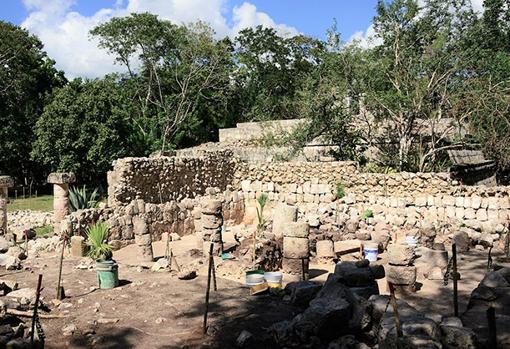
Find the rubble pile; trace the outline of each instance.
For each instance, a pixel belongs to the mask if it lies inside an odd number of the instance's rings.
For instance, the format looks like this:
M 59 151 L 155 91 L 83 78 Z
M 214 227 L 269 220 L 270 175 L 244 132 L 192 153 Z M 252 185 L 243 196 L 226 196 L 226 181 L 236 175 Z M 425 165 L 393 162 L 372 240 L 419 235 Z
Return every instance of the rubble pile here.
M 472 291 L 467 309 L 465 313 L 461 315 L 462 322 L 475 331 L 482 343 L 488 342 L 488 334 L 487 311 L 490 306 L 495 308 L 497 328 L 498 346 L 503 348 L 510 347 L 510 268 L 503 268 L 490 272 L 486 275 L 476 288 Z

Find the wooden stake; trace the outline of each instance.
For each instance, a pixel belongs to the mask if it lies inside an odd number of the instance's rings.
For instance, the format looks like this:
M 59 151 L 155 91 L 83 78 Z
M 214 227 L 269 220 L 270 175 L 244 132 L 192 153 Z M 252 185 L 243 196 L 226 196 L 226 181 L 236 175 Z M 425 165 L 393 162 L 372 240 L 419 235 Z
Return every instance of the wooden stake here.
M 61 300 L 65 298 L 65 295 L 63 286 L 61 286 L 61 279 L 62 273 L 63 259 L 65 246 L 67 238 L 67 236 L 65 232 L 64 233 L 62 244 L 61 253 L 59 263 L 59 270 L 57 288 L 56 290 L 57 292 L 56 300 Z
M 36 292 L 36 298 L 32 317 L 31 334 L 30 340 L 31 346 L 31 348 L 34 348 L 34 338 L 36 323 L 38 315 L 37 314 L 42 282 L 42 274 L 39 274 L 37 287 Z
M 401 327 L 401 323 L 398 311 L 397 301 L 396 300 L 394 287 L 392 283 L 388 281 L 388 287 L 390 291 L 390 303 L 392 304 L 395 323 L 397 334 L 397 343 L 399 343 L 399 338 L 404 336 L 403 335 L 402 329 Z
M 305 267 L 305 258 L 301 259 L 302 269 L 302 281 L 308 281 L 309 277 L 309 275 L 307 269 Z
M 492 349 L 497 349 L 497 334 L 496 327 L 495 308 L 493 307 L 489 307 L 486 312 L 487 316 L 489 334 L 488 343 L 488 347 Z
M 215 270 L 214 256 L 211 253 L 210 256 L 210 262 L 212 270 L 213 284 L 214 290 L 216 293 L 217 289 L 217 284 Z
M 207 319 L 209 307 L 209 302 L 210 288 L 212 272 L 211 258 L 209 258 L 209 262 L 208 275 L 206 292 L 205 305 L 205 309 L 203 323 L 203 333 L 206 334 L 207 332 Z M 212 244 L 211 242 L 209 255 L 212 256 L 213 250 L 213 242 Z
M 452 273 L 453 283 L 453 296 L 454 312 L 454 316 L 457 317 L 459 316 L 458 305 L 458 292 L 457 275 L 458 277 L 457 268 L 457 254 L 456 245 L 454 242 L 452 245 L 452 251 L 453 265 L 452 269 L 453 269 Z

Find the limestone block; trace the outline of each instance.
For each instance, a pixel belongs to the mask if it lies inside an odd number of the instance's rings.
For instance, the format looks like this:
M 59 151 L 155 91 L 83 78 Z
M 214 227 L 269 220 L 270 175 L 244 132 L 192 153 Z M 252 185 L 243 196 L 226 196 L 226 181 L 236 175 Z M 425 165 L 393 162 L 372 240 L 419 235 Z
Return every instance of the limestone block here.
M 476 211 L 476 219 L 480 221 L 486 221 L 487 219 L 487 210 L 483 208 L 481 208 Z
M 250 188 L 251 180 L 245 180 L 241 181 L 241 188 L 243 192 L 249 192 L 250 190 Z
M 495 210 L 499 209 L 499 205 L 498 198 L 494 197 L 489 197 L 488 199 L 487 197 L 488 205 L 488 209 L 491 210 Z
M 146 221 L 143 217 L 139 216 L 135 216 L 132 218 L 133 224 L 133 231 L 135 235 L 144 235 L 148 234 L 149 230 L 148 229 L 148 225 Z
M 498 203 L 499 209 L 510 209 L 510 201 L 509 197 L 505 197 L 503 198 L 499 198 Z
M 452 196 L 445 195 L 443 198 L 443 205 L 446 206 L 455 206 L 455 198 Z
M 415 253 L 413 247 L 406 244 L 391 244 L 387 246 L 388 256 L 388 262 L 393 265 L 411 265 L 415 257 Z
M 308 223 L 302 222 L 291 222 L 284 226 L 283 231 L 283 237 L 287 237 L 308 238 L 309 232 L 309 227 Z
M 455 197 L 455 206 L 460 208 L 463 207 L 464 207 L 464 197 Z
M 476 212 L 473 208 L 469 207 L 467 208 L 465 208 L 464 215 L 465 219 L 471 220 L 476 218 Z
M 138 246 L 151 245 L 152 241 L 151 235 L 149 234 L 146 234 L 142 235 L 135 235 L 135 242 Z
M 287 258 L 283 257 L 282 262 L 282 271 L 285 273 L 293 275 L 302 275 L 304 270 L 304 273 L 308 273 L 309 267 L 309 260 L 308 258 L 304 259 L 299 259 Z
M 455 210 L 455 217 L 460 220 L 464 219 L 465 215 L 465 209 L 462 207 L 456 207 Z
M 316 249 L 317 257 L 320 258 L 332 258 L 335 256 L 334 251 L 334 245 L 332 241 L 330 240 L 324 240 L 320 241 L 317 241 L 316 245 Z
M 446 217 L 451 218 L 455 218 L 456 212 L 456 208 L 453 206 L 447 206 L 445 209 L 445 213 Z
M 71 172 L 66 172 L 68 173 L 50 173 L 47 178 L 47 182 L 51 184 L 67 184 L 74 183 L 76 180 L 75 174 Z
M 337 254 L 341 255 L 349 253 L 356 253 L 360 250 L 361 242 L 362 241 L 355 239 L 351 239 L 353 240 L 334 241 L 334 252 Z
M 497 221 L 499 216 L 498 215 L 498 210 L 492 209 L 488 209 L 487 212 L 487 219 L 490 221 Z
M 289 258 L 308 258 L 309 254 L 309 240 L 306 238 L 284 237 L 283 242 L 283 249 L 284 257 Z
M 416 281 L 417 271 L 415 266 L 404 266 L 388 265 L 386 268 L 386 274 L 387 280 L 395 285 L 414 285 Z
M 206 229 L 216 229 L 221 228 L 221 227 L 223 223 L 223 219 L 220 215 L 216 215 L 202 214 L 202 216 L 200 222 L 202 227 Z
M 479 196 L 472 196 L 471 199 L 471 206 L 473 209 L 477 209 L 481 208 L 481 199 L 483 199 Z
M 154 258 L 153 256 L 153 252 L 152 245 L 150 244 L 148 245 L 138 245 L 138 260 L 141 262 L 152 262 Z
M 297 221 L 297 207 L 288 205 L 284 203 L 282 204 L 278 204 L 275 208 L 273 212 L 273 232 L 277 238 L 281 238 L 283 235 L 285 226 L 289 223 Z
M 222 210 L 222 202 L 219 200 L 214 199 L 210 199 L 205 201 L 202 206 L 202 214 L 215 215 L 220 215 Z
M 464 209 L 471 208 L 472 204 L 472 202 L 471 197 L 464 197 L 464 206 L 462 207 L 466 208 Z
M 70 240 L 71 244 L 71 255 L 74 257 L 84 257 L 86 253 L 86 249 L 85 238 L 81 236 L 72 236 Z

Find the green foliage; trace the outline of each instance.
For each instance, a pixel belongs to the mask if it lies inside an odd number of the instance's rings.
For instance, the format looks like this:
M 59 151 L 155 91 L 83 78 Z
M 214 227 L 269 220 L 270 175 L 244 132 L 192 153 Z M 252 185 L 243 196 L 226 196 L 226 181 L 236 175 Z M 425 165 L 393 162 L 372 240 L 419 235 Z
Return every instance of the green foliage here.
M 106 222 L 99 221 L 94 224 L 88 227 L 87 232 L 87 244 L 89 248 L 88 256 L 94 259 L 110 259 L 112 250 L 110 245 L 107 244 L 107 240 L 109 232 L 109 228 Z
M 261 193 L 257 199 L 258 206 L 256 207 L 257 213 L 257 221 L 258 219 L 257 228 L 257 232 L 261 232 L 265 229 L 266 223 L 265 219 L 263 217 L 263 211 L 265 206 L 266 206 L 268 196 L 264 193 Z
M 73 212 L 82 209 L 94 208 L 98 206 L 98 190 L 97 188 L 92 191 L 88 191 L 85 185 L 81 188 L 75 187 L 71 187 L 69 191 L 70 210 Z
M 10 198 L 10 202 L 8 204 L 8 211 L 26 210 L 41 211 L 48 212 L 53 211 L 53 195 L 44 195 L 41 196 L 23 199 L 14 199 Z
M 38 118 L 54 87 L 58 87 L 66 82 L 62 72 L 57 71 L 54 67 L 55 62 L 48 58 L 39 39 L 29 34 L 26 30 L 12 24 L 0 21 L 0 152 L 0 172 L 14 176 L 33 178 L 34 172 L 40 170 L 38 165 L 31 162 L 29 156 L 34 138 L 33 129 Z
M 36 236 L 41 237 L 43 237 L 48 236 L 52 234 L 54 230 L 54 227 L 51 225 L 43 225 L 45 226 L 35 228 Z
M 366 219 L 373 218 L 374 216 L 374 214 L 372 210 L 371 209 L 368 209 L 364 210 L 363 214 L 363 218 Z
M 345 197 L 345 187 L 343 183 L 342 182 L 338 182 L 336 186 L 336 197 L 337 199 L 341 199 L 341 198 Z

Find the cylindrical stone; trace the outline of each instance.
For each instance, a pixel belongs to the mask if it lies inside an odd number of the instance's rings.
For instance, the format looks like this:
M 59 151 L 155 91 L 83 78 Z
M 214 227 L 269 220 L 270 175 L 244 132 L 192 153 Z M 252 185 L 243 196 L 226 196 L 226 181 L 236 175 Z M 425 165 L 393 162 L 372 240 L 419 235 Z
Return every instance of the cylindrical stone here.
M 309 234 L 309 224 L 304 222 L 291 222 L 286 224 L 283 228 L 283 237 L 287 237 L 308 238 Z
M 275 207 L 273 215 L 273 232 L 277 238 L 281 238 L 283 236 L 284 230 L 287 224 L 293 222 L 297 221 L 297 207 L 284 204 L 280 204 Z
M 284 257 L 289 258 L 309 258 L 309 239 L 305 238 L 284 237 L 283 242 L 283 249 Z
M 406 244 L 390 244 L 387 249 L 388 255 L 388 260 L 389 264 L 396 265 L 401 265 L 403 266 L 412 264 L 415 257 L 414 247 L 410 246 Z
M 223 221 L 222 217 L 217 215 L 202 214 L 201 221 L 201 225 L 203 228 L 210 229 L 214 229 L 221 228 Z
M 138 248 L 138 258 L 140 262 L 152 262 L 153 260 L 153 254 L 152 245 L 150 244 L 148 245 L 139 245 Z
M 414 285 L 416 281 L 417 271 L 415 266 L 402 266 L 388 265 L 386 269 L 386 274 L 387 280 L 393 284 L 398 285 Z
M 285 256 L 282 260 L 282 271 L 285 273 L 293 275 L 302 275 L 303 271 L 303 265 L 305 270 L 304 269 L 305 274 L 307 274 L 309 269 L 309 262 L 308 258 L 304 259 L 299 259 L 285 258 Z
M 330 240 L 320 240 L 322 241 L 317 241 L 316 246 L 316 254 L 318 258 L 331 258 L 335 257 L 334 250 L 334 245 L 332 241 Z
M 72 236 L 70 240 L 71 242 L 71 255 L 74 257 L 81 257 L 85 256 L 85 249 L 86 245 L 85 242 L 85 238 L 81 236 Z
M 54 208 L 54 219 L 56 224 L 60 223 L 65 217 L 69 212 L 69 186 L 66 182 L 61 184 L 54 184 L 54 200 L 53 204 Z

